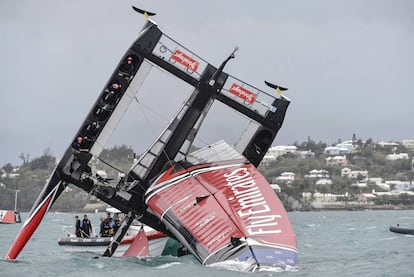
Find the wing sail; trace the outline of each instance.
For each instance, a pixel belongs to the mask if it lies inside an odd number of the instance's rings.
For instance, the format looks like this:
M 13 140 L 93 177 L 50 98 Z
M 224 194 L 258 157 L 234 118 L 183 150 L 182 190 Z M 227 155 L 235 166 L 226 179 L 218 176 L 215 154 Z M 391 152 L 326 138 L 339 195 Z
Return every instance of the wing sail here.
M 285 113 L 290 102 L 285 96 L 277 97 L 260 90 L 230 75 L 223 71 L 226 64 L 234 55 L 235 50 L 218 68 L 212 65 L 161 31 L 153 21 L 149 19 L 139 35 L 126 52 L 94 104 L 37 200 L 27 220 L 8 253 L 8 258 L 15 259 L 38 226 L 46 213 L 67 184 L 73 184 L 94 195 L 103 201 L 125 213 L 137 214 L 142 222 L 168 235 L 175 237 L 192 249 L 192 253 L 198 257 L 201 262 L 208 264 L 229 259 L 254 259 L 256 265 L 266 265 L 274 263 L 260 261 L 257 257 L 271 249 L 283 252 L 279 245 L 287 246 L 287 252 L 295 261 L 295 249 L 294 236 L 286 240 L 279 237 L 257 237 L 252 235 L 247 223 L 240 218 L 240 208 L 233 207 L 231 203 L 229 190 L 218 186 L 215 182 L 218 176 L 232 173 L 227 170 L 243 170 L 247 167 L 260 185 L 260 193 L 264 195 L 271 194 L 271 189 L 254 166 L 257 166 L 272 143 L 284 120 Z M 167 127 L 153 144 L 115 187 L 106 185 L 92 176 L 89 162 L 93 155 L 98 156 L 132 101 L 148 73 L 154 67 L 164 70 L 194 87 L 193 92 Z M 192 155 L 187 154 L 212 104 L 216 99 L 251 119 L 252 124 L 244 134 L 237 145 L 238 154 L 230 147 L 222 147 L 214 153 L 220 160 L 212 162 L 210 151 L 202 151 Z M 191 196 L 196 205 L 203 205 L 218 215 L 211 219 L 216 225 L 224 221 L 223 226 L 229 230 L 219 234 L 198 233 L 194 224 L 181 217 L 175 208 L 187 201 L 185 197 L 168 202 L 171 195 L 188 187 L 187 181 L 178 180 L 187 175 L 194 191 Z M 185 170 L 182 176 L 175 172 L 177 162 L 184 163 L 192 159 L 202 160 L 207 157 L 208 167 L 202 162 L 190 162 L 195 168 L 204 168 L 205 172 L 198 174 L 184 166 Z M 283 208 L 274 197 L 269 202 L 275 202 L 269 209 L 286 218 Z M 163 177 L 173 190 L 167 195 L 163 195 L 163 190 L 158 191 Z M 277 222 L 287 235 L 293 236 L 290 224 L 287 218 L 287 223 Z M 267 219 L 253 221 L 252 225 L 268 224 L 272 215 L 266 213 Z M 204 207 L 200 212 L 200 220 L 209 221 L 210 214 L 204 214 Z M 196 240 L 202 248 L 192 248 L 191 239 Z M 286 264 L 295 264 L 283 256 L 278 256 Z M 240 165 L 234 165 L 228 161 L 236 157 Z M 120 241 L 123 233 L 119 231 L 114 241 Z M 152 202 L 156 195 L 162 195 L 158 202 Z M 170 178 L 165 169 L 178 179 Z M 265 247 L 267 251 L 253 250 Z M 185 206 L 181 209 L 189 209 Z M 208 242 L 208 238 L 214 241 Z

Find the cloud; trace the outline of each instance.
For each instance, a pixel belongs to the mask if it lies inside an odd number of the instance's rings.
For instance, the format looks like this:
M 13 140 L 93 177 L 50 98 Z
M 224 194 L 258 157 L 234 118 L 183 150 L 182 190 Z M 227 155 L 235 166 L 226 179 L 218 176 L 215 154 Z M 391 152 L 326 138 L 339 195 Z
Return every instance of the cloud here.
M 285 144 L 306 140 L 308 136 L 329 143 L 339 139 L 347 139 L 354 133 L 364 139 L 371 137 L 377 140 L 398 140 L 414 137 L 408 128 L 412 115 L 413 91 L 412 72 L 414 40 L 413 34 L 412 1 L 326 1 L 263 1 L 254 5 L 250 2 L 228 1 L 211 1 L 202 5 L 194 1 L 176 2 L 162 0 L 141 2 L 142 7 L 159 13 L 155 18 L 162 30 L 213 64 L 218 65 L 236 45 L 240 47 L 235 59 L 228 64 L 226 71 L 266 91 L 263 80 L 267 79 L 289 87 L 288 96 L 293 100 L 275 143 Z M 42 0 L 36 1 L 0 1 L 0 32 L 3 38 L 0 47 L 0 80 L 2 87 L 0 106 L 1 127 L 0 136 L 0 165 L 8 162 L 19 163 L 18 155 L 23 152 L 35 157 L 49 147 L 54 155 L 61 155 L 71 140 L 123 54 L 135 38 L 145 19 L 129 9 L 136 1 L 84 1 Z M 170 85 L 167 76 L 154 77 L 154 81 L 148 83 L 146 101 L 169 118 L 191 90 L 182 83 Z M 148 132 L 148 124 L 144 123 L 135 102 L 121 125 L 117 129 L 110 143 L 133 145 L 139 151 L 152 142 L 154 135 Z M 231 140 L 242 131 L 245 121 L 238 121 L 234 113 L 216 103 L 206 122 L 204 136 L 212 139 L 221 137 Z M 151 97 L 156 91 L 176 95 L 177 105 Z M 166 121 L 152 119 L 158 131 L 165 125 Z M 231 118 L 233 128 L 226 127 L 223 117 Z

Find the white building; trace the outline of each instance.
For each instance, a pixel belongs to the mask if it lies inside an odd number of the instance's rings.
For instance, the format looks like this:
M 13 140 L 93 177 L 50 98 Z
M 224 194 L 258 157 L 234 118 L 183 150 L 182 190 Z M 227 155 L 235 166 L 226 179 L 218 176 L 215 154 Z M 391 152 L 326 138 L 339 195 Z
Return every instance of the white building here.
M 352 143 L 348 142 L 344 143 L 341 143 L 337 144 L 334 146 L 329 146 L 324 149 L 324 153 L 328 155 L 344 155 L 353 153 L 354 149 L 354 147 Z
M 306 158 L 313 158 L 315 155 L 315 153 L 310 150 L 306 150 L 308 151 L 297 151 L 297 155 L 301 158 L 303 159 Z
M 275 184 L 270 184 L 271 188 L 277 193 L 280 193 L 281 191 L 281 189 L 279 185 Z
M 308 201 L 308 202 L 313 200 L 315 202 L 334 202 L 341 198 L 347 197 L 348 195 L 348 193 L 342 194 L 322 193 L 317 192 L 313 193 L 309 192 L 303 192 L 302 195 L 302 199 L 303 197 L 304 201 Z
M 382 147 L 386 147 L 390 148 L 399 146 L 399 144 L 395 142 L 378 142 L 378 146 L 379 145 Z
M 340 153 L 343 154 L 351 154 L 353 152 L 354 148 L 353 144 L 351 143 L 353 142 L 343 142 L 345 143 L 340 143 L 336 145 L 335 146 L 340 149 Z
M 368 187 L 368 184 L 365 182 L 357 182 L 351 185 L 351 186 L 355 187 L 364 188 Z
M 390 154 L 386 156 L 386 160 L 391 161 L 393 161 L 401 159 L 409 159 L 409 157 L 407 153 L 401 153 L 397 154 L 393 153 L 395 154 Z
M 412 189 L 414 189 L 414 183 L 411 183 L 407 181 L 392 180 L 390 181 L 385 181 L 386 184 L 390 186 L 393 190 L 394 191 L 402 192 L 403 191 L 408 191 Z
M 324 154 L 331 155 L 339 155 L 340 153 L 340 149 L 334 146 L 329 146 L 324 149 Z
M 365 170 L 361 171 L 354 171 L 349 168 L 346 167 L 341 170 L 341 177 L 346 177 L 351 179 L 355 179 L 363 177 L 362 178 L 362 180 L 364 180 L 368 178 L 368 171 Z
M 265 155 L 262 160 L 261 163 L 262 166 L 267 167 L 268 167 L 273 163 L 277 161 L 277 158 L 275 156 L 271 155 Z
M 336 166 L 334 165 L 342 166 L 346 166 L 347 164 L 347 159 L 345 155 L 341 156 L 327 157 L 326 160 L 326 165 L 329 166 Z
M 390 186 L 389 185 L 385 183 L 383 179 L 379 177 L 374 177 L 376 178 L 370 177 L 372 178 L 368 178 L 368 182 L 373 184 L 377 186 L 386 191 L 388 191 L 390 190 Z
M 281 175 L 275 178 L 276 181 L 280 181 L 284 182 L 289 183 L 293 182 L 295 179 L 295 173 L 291 172 L 284 172 L 280 174 Z
M 8 178 L 12 179 L 18 177 L 20 174 L 17 172 L 21 169 L 18 167 L 15 168 L 14 167 L 11 173 L 8 173 L 3 170 L 1 171 L 3 172 L 1 176 L 3 178 Z
M 285 154 L 291 153 L 295 154 L 297 151 L 297 147 L 292 145 L 293 146 L 288 145 L 288 146 L 283 145 L 280 145 L 276 146 L 269 148 L 266 154 L 266 155 L 270 155 L 275 157 L 276 158 Z
M 328 179 L 330 178 L 329 173 L 328 171 L 323 169 L 319 170 L 314 169 L 314 170 L 309 171 L 309 175 L 305 175 L 304 177 L 307 178 L 324 179 Z
M 328 179 L 320 179 L 314 184 L 319 185 L 330 185 L 332 184 L 332 180 Z
M 403 146 L 409 149 L 414 149 L 414 140 L 412 139 L 408 139 L 406 140 L 402 140 L 401 143 Z

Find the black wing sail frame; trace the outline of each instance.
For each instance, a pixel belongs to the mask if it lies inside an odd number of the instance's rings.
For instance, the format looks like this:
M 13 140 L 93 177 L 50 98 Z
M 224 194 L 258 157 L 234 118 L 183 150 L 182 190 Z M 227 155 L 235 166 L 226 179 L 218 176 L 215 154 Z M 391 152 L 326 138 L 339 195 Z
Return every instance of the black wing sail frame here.
M 251 123 L 235 147 L 253 166 L 258 166 L 282 125 L 290 100 L 284 96 L 278 98 L 244 82 L 222 71 L 225 63 L 234 56 L 234 51 L 220 67 L 216 68 L 162 32 L 152 20 L 148 19 L 147 23 L 140 32 L 138 37 L 124 55 L 73 139 L 74 144 L 79 136 L 83 138 L 81 149 L 70 145 L 41 192 L 7 255 L 8 259 L 15 259 L 32 235 L 51 206 L 63 191 L 67 184 L 72 184 L 92 193 L 98 198 L 123 212 L 139 215 L 142 222 L 173 237 L 175 236 L 158 217 L 148 211 L 144 200 L 145 194 L 153 179 L 159 175 L 168 163 L 172 165 L 187 155 L 195 137 L 214 100 L 221 102 L 251 119 Z M 132 167 L 125 178 L 120 180 L 116 187 L 110 187 L 91 176 L 91 169 L 88 164 L 93 156 L 98 156 L 118 123 L 134 98 L 149 72 L 153 66 L 161 68 L 194 87 L 193 92 L 168 126 L 153 144 Z

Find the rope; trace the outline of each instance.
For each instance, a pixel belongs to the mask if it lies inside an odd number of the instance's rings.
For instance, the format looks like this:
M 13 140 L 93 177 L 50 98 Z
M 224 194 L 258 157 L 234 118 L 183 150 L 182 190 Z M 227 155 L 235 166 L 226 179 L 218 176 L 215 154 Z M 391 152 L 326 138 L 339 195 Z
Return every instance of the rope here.
M 138 105 L 143 115 L 143 116 L 147 122 L 148 125 L 151 129 L 154 135 L 156 135 L 155 129 L 153 127 L 151 123 L 143 109 L 140 102 L 136 96 L 134 98 Z M 165 151 L 164 149 L 163 151 L 162 151 L 166 157 L 169 163 L 172 164 L 173 160 L 169 157 Z M 165 117 L 151 109 L 148 109 L 158 115 L 162 118 L 168 121 Z
M 106 165 L 117 171 L 121 173 L 125 173 L 125 172 L 117 168 L 109 163 L 105 161 L 99 157 L 97 157 L 98 160 L 102 162 Z

